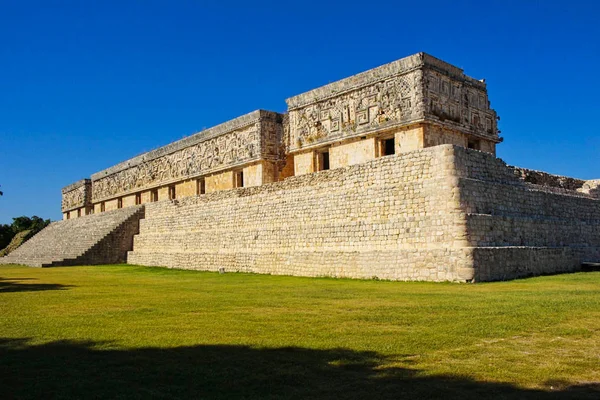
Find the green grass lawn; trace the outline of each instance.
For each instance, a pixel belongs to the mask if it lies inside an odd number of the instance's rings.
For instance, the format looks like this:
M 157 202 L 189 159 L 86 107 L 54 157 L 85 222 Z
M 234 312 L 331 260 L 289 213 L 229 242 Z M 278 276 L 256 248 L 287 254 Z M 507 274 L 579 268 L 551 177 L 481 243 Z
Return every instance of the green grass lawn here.
M 416 399 L 421 398 L 467 399 L 474 398 L 600 398 L 600 273 L 580 273 L 487 284 L 414 283 L 305 278 L 226 273 L 222 274 L 120 265 L 39 269 L 16 266 L 0 266 L 0 397 L 7 398 L 348 398 Z

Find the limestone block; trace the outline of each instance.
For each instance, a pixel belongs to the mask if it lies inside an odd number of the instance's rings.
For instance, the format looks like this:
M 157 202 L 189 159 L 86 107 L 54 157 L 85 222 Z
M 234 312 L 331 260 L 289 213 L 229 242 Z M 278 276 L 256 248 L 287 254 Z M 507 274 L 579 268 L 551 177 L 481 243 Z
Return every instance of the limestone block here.
M 376 156 L 376 141 L 374 137 L 334 146 L 329 149 L 330 165 L 331 169 L 342 167 L 358 164 L 374 159 Z
M 114 199 L 105 202 L 105 211 L 110 211 L 118 209 L 118 199 Z
M 228 171 L 212 175 L 206 177 L 206 193 L 209 193 L 222 190 L 231 189 L 234 187 L 234 171 Z
M 145 191 L 141 192 L 141 204 L 145 204 L 150 202 L 152 201 L 152 197 L 150 189 Z
M 169 187 L 165 186 L 166 187 L 162 187 L 158 188 L 158 200 L 160 201 L 169 199 Z
M 311 173 L 315 171 L 315 155 L 314 151 L 310 151 L 303 153 L 294 155 L 294 175 L 297 176 Z
M 420 149 L 424 147 L 424 129 L 420 126 L 410 128 L 398 130 L 395 135 L 395 141 L 396 145 L 397 153 L 402 153 L 409 152 Z
M 258 186 L 263 184 L 263 163 L 257 163 L 243 168 L 243 175 L 244 187 Z
M 424 147 L 430 147 L 445 144 L 452 144 L 464 147 L 467 147 L 468 143 L 468 136 L 456 129 L 451 129 L 436 125 L 430 124 L 425 126 L 424 131 Z
M 197 194 L 197 182 L 194 178 L 194 180 L 188 180 L 180 182 L 175 185 L 176 189 L 176 196 L 178 199 L 184 197 L 193 196 Z
M 136 198 L 135 194 L 131 194 L 133 195 L 124 196 L 122 199 L 122 207 L 128 207 L 136 205 Z

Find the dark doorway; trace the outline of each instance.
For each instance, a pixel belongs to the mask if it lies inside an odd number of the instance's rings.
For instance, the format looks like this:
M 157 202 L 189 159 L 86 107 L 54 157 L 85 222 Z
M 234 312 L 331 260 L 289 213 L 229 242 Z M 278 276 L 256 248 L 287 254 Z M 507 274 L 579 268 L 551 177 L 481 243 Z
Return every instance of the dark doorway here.
M 383 154 L 381 155 L 391 155 L 395 154 L 395 138 L 391 138 L 384 140 L 382 144 Z

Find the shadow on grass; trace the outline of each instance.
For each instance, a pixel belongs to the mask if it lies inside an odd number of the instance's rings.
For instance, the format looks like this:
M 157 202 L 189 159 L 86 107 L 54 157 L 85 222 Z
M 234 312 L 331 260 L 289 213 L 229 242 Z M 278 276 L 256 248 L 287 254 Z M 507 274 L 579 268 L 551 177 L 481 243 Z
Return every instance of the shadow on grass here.
M 53 284 L 35 283 L 20 283 L 23 281 L 27 281 L 36 280 L 33 278 L 17 278 L 5 279 L 0 276 L 0 293 L 17 292 L 39 291 L 54 290 L 64 290 L 73 286 L 69 285 Z
M 4 398 L 149 398 L 266 399 L 270 398 L 375 399 L 427 398 L 462 399 L 498 398 L 511 399 L 598 399 L 600 387 L 592 385 L 564 388 L 560 391 L 523 390 L 510 385 L 475 381 L 459 377 L 446 376 L 420 377 L 417 370 L 406 368 L 379 368 L 383 359 L 374 352 L 358 352 L 341 349 L 319 350 L 300 348 L 260 349 L 242 346 L 209 345 L 171 348 L 147 348 L 127 350 L 100 350 L 95 348 L 98 343 L 63 341 L 40 345 L 30 345 L 26 339 L 0 339 L 0 385 Z

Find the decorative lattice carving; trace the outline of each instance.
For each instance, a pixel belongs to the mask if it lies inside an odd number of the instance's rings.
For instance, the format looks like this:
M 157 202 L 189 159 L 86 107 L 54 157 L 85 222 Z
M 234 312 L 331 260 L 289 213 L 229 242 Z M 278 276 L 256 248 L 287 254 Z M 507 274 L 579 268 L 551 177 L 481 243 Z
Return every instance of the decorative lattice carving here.
M 290 149 L 297 149 L 316 142 L 325 141 L 339 137 L 348 137 L 358 135 L 364 132 L 380 128 L 400 122 L 416 119 L 422 116 L 422 109 L 416 105 L 420 104 L 420 81 L 421 71 L 416 71 L 411 73 L 382 80 L 371 85 L 347 92 L 335 97 L 316 102 L 295 110 L 290 111 Z
M 424 76 L 425 92 L 425 117 L 436 119 L 444 123 L 452 123 L 463 130 L 485 136 L 497 138 L 497 119 L 495 111 L 490 109 L 487 97 L 487 93 L 483 90 L 470 84 L 453 79 L 438 72 L 427 69 Z

